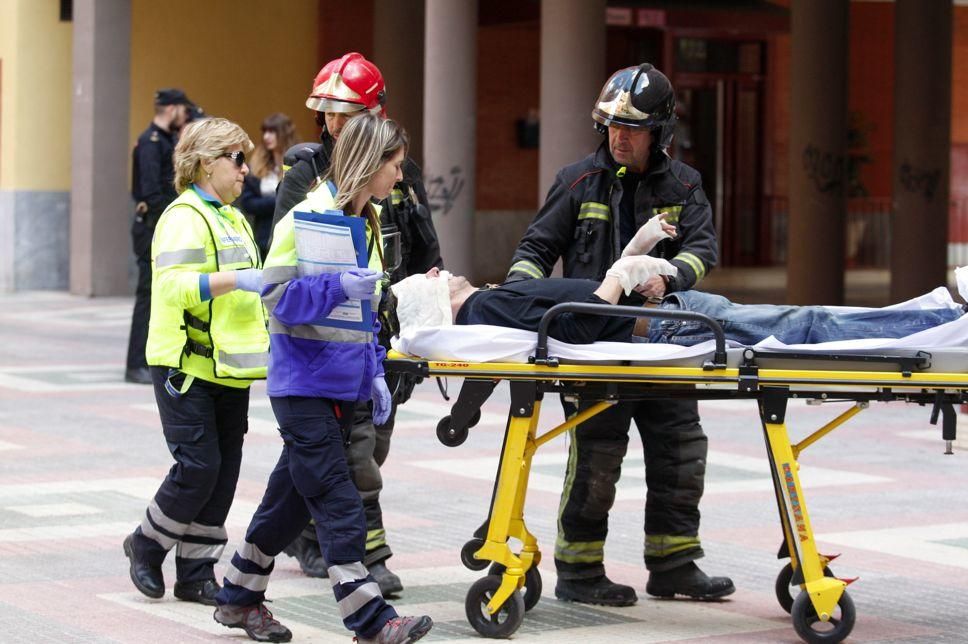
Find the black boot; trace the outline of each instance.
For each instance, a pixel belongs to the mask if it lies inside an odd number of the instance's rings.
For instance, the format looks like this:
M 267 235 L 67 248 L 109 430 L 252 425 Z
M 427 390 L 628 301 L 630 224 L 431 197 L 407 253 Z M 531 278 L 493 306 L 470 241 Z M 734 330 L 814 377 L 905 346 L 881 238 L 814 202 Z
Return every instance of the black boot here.
M 288 546 L 282 551 L 291 557 L 296 558 L 303 572 L 308 576 L 318 578 L 328 578 L 328 564 L 322 556 L 320 550 L 319 545 L 315 539 L 311 539 L 301 534 Z
M 129 535 L 124 539 L 123 546 L 124 553 L 129 560 L 129 575 L 136 588 L 143 594 L 151 598 L 161 598 L 165 592 L 165 586 L 161 567 L 147 564 L 140 560 L 134 549 L 134 535 Z
M 715 600 L 731 594 L 736 590 L 732 581 L 727 577 L 709 577 L 692 561 L 668 571 L 651 571 L 646 587 L 646 593 L 657 597 L 668 598 L 680 595 L 699 600 Z
M 221 589 L 215 579 L 209 579 L 207 580 L 187 582 L 176 581 L 173 589 L 173 593 L 176 598 L 180 600 L 199 603 L 205 605 L 216 606 L 216 596 Z
M 614 583 L 604 575 L 599 577 L 586 579 L 558 579 L 555 590 L 555 595 L 558 599 L 581 603 L 611 606 L 629 606 L 635 604 L 638 599 L 634 589 L 630 586 Z
M 402 583 L 399 576 L 388 570 L 385 559 L 367 567 L 370 574 L 376 581 L 384 598 L 400 593 L 403 589 Z

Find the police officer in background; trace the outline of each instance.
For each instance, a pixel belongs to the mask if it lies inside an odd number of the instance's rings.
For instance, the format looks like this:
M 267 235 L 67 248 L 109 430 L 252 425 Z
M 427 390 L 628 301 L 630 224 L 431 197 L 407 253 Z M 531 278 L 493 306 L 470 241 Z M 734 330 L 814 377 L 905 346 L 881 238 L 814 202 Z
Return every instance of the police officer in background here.
M 182 90 L 172 88 L 157 90 L 154 99 L 155 115 L 150 125 L 139 137 L 133 151 L 132 196 L 136 204 L 135 217 L 131 232 L 138 269 L 138 280 L 127 355 L 125 381 L 147 385 L 152 382 L 145 356 L 150 309 L 151 283 L 150 249 L 155 226 L 163 211 L 178 196 L 173 183 L 174 175 L 172 158 L 178 132 L 189 120 L 190 111 L 194 106 Z
M 322 129 L 319 143 L 299 143 L 286 152 L 283 163 L 286 170 L 278 191 L 273 226 L 309 193 L 330 166 L 333 148 L 347 120 L 367 112 L 385 117 L 386 90 L 381 71 L 361 54 L 353 52 L 328 62 L 316 76 L 306 106 L 316 112 L 316 122 Z M 368 407 L 358 405 L 347 448 L 347 456 L 354 482 L 362 498 L 367 522 L 367 539 L 364 563 L 378 583 L 384 596 L 397 595 L 403 588 L 399 577 L 387 569 L 385 561 L 393 554 L 386 540 L 379 497 L 382 487 L 380 468 L 387 458 L 394 422 L 396 407 L 408 399 L 417 380 L 410 376 L 387 373 L 389 389 L 394 392 L 392 412 L 386 424 L 374 426 Z M 414 273 L 423 273 L 433 267 L 442 267 L 439 244 L 432 220 L 420 167 L 407 156 L 402 167 L 403 180 L 396 184 L 389 198 L 381 202 L 381 227 L 385 242 L 396 241 L 400 248 L 388 252 L 386 269 L 392 284 Z M 315 532 L 310 525 L 284 552 L 297 558 L 307 576 L 327 577 L 327 564 L 322 558 Z M 382 306 L 380 343 L 389 348 L 389 339 L 396 332 Z
M 650 254 L 667 259 L 678 268 L 677 276 L 655 276 L 638 291 L 642 298 L 661 298 L 664 294 L 692 288 L 717 262 L 717 245 L 711 210 L 697 171 L 667 155 L 675 124 L 675 97 L 670 81 L 649 63 L 614 72 L 602 90 L 592 114 L 597 129 L 607 137 L 595 154 L 560 170 L 544 204 L 520 242 L 512 261 L 507 281 L 548 277 L 557 259 L 563 259 L 563 276 L 601 281 L 641 226 L 660 213 L 677 229 L 677 238 L 662 240 Z M 555 595 L 564 600 L 614 606 L 630 605 L 638 601 L 634 588 L 608 580 L 603 563 L 608 518 L 627 445 L 630 422 L 634 420 L 644 445 L 647 491 L 645 518 L 645 564 L 650 573 L 646 593 L 662 597 L 682 596 L 705 600 L 723 597 L 735 591 L 730 578 L 706 576 L 693 562 L 704 555 L 698 537 L 700 500 L 703 490 L 708 441 L 700 426 L 696 400 L 651 400 L 619 403 L 572 430 L 571 450 L 560 508 L 555 557 L 558 579 Z M 564 404 L 569 417 L 577 411 L 571 404 Z M 582 400 L 581 409 L 595 402 Z

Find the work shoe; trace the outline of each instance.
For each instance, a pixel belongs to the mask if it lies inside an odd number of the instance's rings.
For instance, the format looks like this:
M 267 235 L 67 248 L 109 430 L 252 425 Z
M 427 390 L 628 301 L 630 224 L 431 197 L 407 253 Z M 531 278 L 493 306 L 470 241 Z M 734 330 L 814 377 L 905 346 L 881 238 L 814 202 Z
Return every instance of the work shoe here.
M 555 589 L 555 595 L 558 599 L 580 603 L 610 606 L 629 606 L 637 603 L 637 595 L 634 589 L 630 586 L 614 583 L 607 576 L 603 575 L 599 577 L 584 579 L 558 579 Z
M 134 534 L 126 536 L 123 542 L 124 553 L 129 560 L 129 575 L 136 588 L 143 594 L 151 598 L 162 598 L 165 592 L 165 586 L 161 566 L 153 566 L 139 560 L 135 553 L 133 541 Z
M 732 581 L 727 577 L 709 577 L 692 561 L 668 571 L 651 571 L 646 587 L 646 593 L 657 597 L 668 598 L 680 595 L 699 600 L 715 600 L 731 594 L 736 590 Z
M 417 641 L 429 632 L 433 625 L 432 619 L 428 616 L 415 617 L 411 616 L 402 616 L 389 619 L 381 630 L 372 638 L 355 637 L 355 641 L 359 644 L 404 644 Z
M 322 556 L 320 551 L 318 542 L 314 539 L 309 538 L 300 534 L 290 545 L 283 549 L 284 553 L 297 560 L 303 572 L 309 577 L 322 578 L 328 578 L 328 564 Z
M 200 603 L 204 605 L 217 606 L 215 598 L 220 590 L 219 584 L 213 579 L 208 580 L 185 582 L 176 581 L 173 589 L 173 593 L 176 598 L 185 601 Z
M 403 589 L 402 583 L 399 576 L 388 570 L 384 560 L 367 567 L 370 574 L 376 581 L 384 598 L 400 593 Z
M 264 642 L 289 642 L 292 637 L 291 631 L 273 618 L 272 614 L 263 603 L 255 605 L 241 607 L 226 604 L 218 606 L 214 612 L 213 617 L 215 621 L 229 628 L 242 628 L 251 639 Z

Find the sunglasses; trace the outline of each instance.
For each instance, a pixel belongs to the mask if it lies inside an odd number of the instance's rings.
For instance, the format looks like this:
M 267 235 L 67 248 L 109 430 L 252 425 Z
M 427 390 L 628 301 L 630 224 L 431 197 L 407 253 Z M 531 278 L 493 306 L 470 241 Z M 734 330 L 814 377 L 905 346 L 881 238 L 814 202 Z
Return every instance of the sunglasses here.
M 226 152 L 219 156 L 230 158 L 235 164 L 238 168 L 242 168 L 246 161 L 245 154 L 243 151 L 237 151 L 233 152 Z

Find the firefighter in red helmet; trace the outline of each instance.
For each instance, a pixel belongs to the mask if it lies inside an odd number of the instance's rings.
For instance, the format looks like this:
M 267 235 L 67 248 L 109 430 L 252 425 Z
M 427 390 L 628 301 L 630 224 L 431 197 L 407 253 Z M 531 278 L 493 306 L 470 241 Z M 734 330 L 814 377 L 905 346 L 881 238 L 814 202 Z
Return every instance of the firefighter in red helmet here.
M 316 113 L 316 122 L 321 128 L 320 142 L 298 144 L 286 152 L 283 162 L 285 173 L 278 191 L 273 226 L 305 198 L 328 168 L 333 147 L 345 123 L 355 116 L 370 113 L 385 117 L 386 90 L 383 77 L 377 66 L 358 53 L 353 52 L 328 62 L 315 77 L 305 105 Z M 389 389 L 394 392 L 393 409 L 387 424 L 374 426 L 369 410 L 364 406 L 356 415 L 347 448 L 347 456 L 354 482 L 363 500 L 367 523 L 367 546 L 364 563 L 378 583 L 385 598 L 403 590 L 400 578 L 387 569 L 385 561 L 393 554 L 386 541 L 379 498 L 382 487 L 380 468 L 387 456 L 397 405 L 408 399 L 416 381 L 410 376 L 387 374 Z M 425 272 L 433 267 L 442 267 L 438 238 L 433 225 L 420 167 L 407 157 L 402 168 L 403 180 L 396 185 L 390 197 L 382 202 L 381 225 L 384 240 L 397 239 L 399 247 L 386 254 L 388 265 L 386 269 L 394 283 L 412 274 Z M 298 559 L 302 570 L 310 576 L 327 577 L 327 563 L 323 560 L 314 530 L 310 526 L 284 552 Z M 389 338 L 395 332 L 381 306 L 381 343 L 389 348 Z M 399 260 L 396 266 L 391 265 L 393 256 Z

